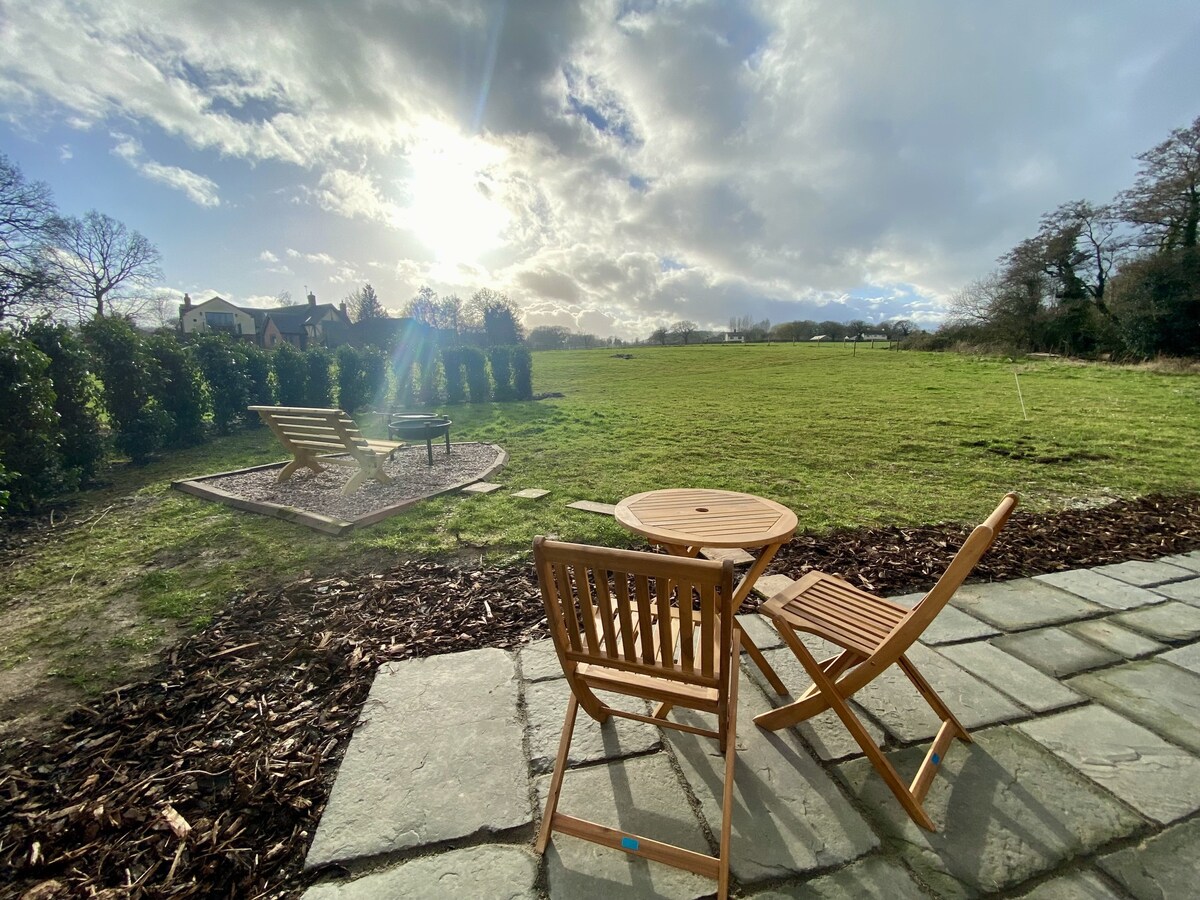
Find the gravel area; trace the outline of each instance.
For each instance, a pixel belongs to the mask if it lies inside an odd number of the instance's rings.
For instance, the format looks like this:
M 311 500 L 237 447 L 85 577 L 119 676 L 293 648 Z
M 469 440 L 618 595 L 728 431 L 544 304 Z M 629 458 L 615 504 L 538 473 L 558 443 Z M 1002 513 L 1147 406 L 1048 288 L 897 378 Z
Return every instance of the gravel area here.
M 339 491 L 356 469 L 334 465 L 315 475 L 309 469 L 302 469 L 285 482 L 276 483 L 278 468 L 250 470 L 195 481 L 247 500 L 271 503 L 350 521 L 410 500 L 431 496 L 458 485 L 478 480 L 496 466 L 503 452 L 498 446 L 484 443 L 453 443 L 447 457 L 444 444 L 434 446 L 434 464 L 429 466 L 426 448 L 423 443 L 400 449 L 384 466 L 385 472 L 394 479 L 393 484 L 385 485 L 373 480 L 364 484 L 350 497 L 342 497 Z

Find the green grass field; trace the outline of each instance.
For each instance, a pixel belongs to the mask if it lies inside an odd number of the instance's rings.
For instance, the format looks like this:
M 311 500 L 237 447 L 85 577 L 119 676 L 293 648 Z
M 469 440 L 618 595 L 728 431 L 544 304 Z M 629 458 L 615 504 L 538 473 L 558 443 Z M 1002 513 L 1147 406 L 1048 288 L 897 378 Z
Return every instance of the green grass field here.
M 85 495 L 53 533 L 0 571 L 0 674 L 31 664 L 91 691 L 112 683 L 183 627 L 189 627 L 241 589 L 284 583 L 306 571 L 365 570 L 403 558 L 431 554 L 501 557 L 526 552 L 535 533 L 550 532 L 575 540 L 621 545 L 631 538 L 607 518 L 565 509 L 576 498 L 612 502 L 637 491 L 673 486 L 721 487 L 769 496 L 795 510 L 802 530 L 886 523 L 924 523 L 978 520 L 1007 489 L 1020 491 L 1026 509 L 1049 510 L 1086 500 L 1200 490 L 1200 376 L 1055 361 L 1012 361 L 807 344 L 636 348 L 628 361 L 601 350 L 536 354 L 534 390 L 565 395 L 535 402 L 447 408 L 455 421 L 453 438 L 497 442 L 510 453 L 510 464 L 498 477 L 507 490 L 478 498 L 449 494 L 343 539 L 332 538 L 289 524 L 213 504 L 169 490 L 169 481 L 283 458 L 266 430 L 237 435 L 138 469 L 115 470 L 110 487 Z M 552 495 L 537 502 L 511 499 L 511 490 L 546 487 Z M 1023 419 L 1014 373 L 1018 375 L 1029 420 Z

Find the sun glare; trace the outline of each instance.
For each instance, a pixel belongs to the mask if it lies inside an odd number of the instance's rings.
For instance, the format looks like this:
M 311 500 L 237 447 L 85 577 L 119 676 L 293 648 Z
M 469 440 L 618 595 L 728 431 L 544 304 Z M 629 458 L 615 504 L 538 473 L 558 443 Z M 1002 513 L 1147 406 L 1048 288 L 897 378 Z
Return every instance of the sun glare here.
M 402 224 L 426 244 L 442 265 L 473 265 L 486 252 L 498 246 L 510 218 L 506 209 L 495 197 L 496 185 L 492 172 L 503 157 L 502 151 L 479 140 L 467 139 L 443 130 L 430 134 L 414 147 L 407 158 L 411 169 L 408 185 L 409 200 L 402 214 Z

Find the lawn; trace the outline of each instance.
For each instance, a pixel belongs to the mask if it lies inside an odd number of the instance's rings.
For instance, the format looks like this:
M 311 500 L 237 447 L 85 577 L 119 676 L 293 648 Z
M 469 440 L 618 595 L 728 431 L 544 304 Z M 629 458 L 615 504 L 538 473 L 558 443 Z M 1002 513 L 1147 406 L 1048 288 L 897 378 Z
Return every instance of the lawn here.
M 614 502 L 631 493 L 666 486 L 720 487 L 766 495 L 795 510 L 802 530 L 887 523 L 912 524 L 979 519 L 1006 490 L 1019 490 L 1027 509 L 1047 510 L 1114 497 L 1200 490 L 1200 375 L 1056 361 L 1013 361 L 808 344 L 634 348 L 631 360 L 601 350 L 536 354 L 535 391 L 564 395 L 532 402 L 451 407 L 455 440 L 495 441 L 510 453 L 510 464 L 498 477 L 506 490 L 481 497 L 440 497 L 347 538 L 331 538 L 290 524 L 219 506 L 170 490 L 170 481 L 281 459 L 284 453 L 261 428 L 137 468 L 117 467 L 108 486 L 87 494 L 6 560 L 0 583 L 0 712 L 20 692 L 38 691 L 30 702 L 40 709 L 129 679 L 159 648 L 243 589 L 286 583 L 306 572 L 361 571 L 404 557 L 500 558 L 526 552 L 535 533 L 608 544 L 629 543 L 631 537 L 606 518 L 564 508 L 573 499 Z M 529 486 L 550 489 L 541 501 L 515 500 L 509 493 Z M 1023 418 L 1016 375 L 1029 419 Z

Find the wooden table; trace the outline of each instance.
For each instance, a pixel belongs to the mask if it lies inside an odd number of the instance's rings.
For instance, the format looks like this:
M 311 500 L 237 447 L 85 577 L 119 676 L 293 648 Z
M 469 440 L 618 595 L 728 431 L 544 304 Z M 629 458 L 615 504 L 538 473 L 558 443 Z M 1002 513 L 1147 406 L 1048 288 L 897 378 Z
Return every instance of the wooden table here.
M 793 535 L 798 523 L 796 515 L 789 509 L 771 500 L 749 494 L 713 489 L 667 489 L 640 493 L 621 500 L 615 508 L 615 518 L 624 527 L 663 547 L 672 555 L 696 557 L 703 547 L 726 548 L 763 548 L 734 592 L 734 610 L 739 607 L 778 551 Z M 743 630 L 742 645 L 778 691 L 785 692 L 785 688 L 762 658 L 760 650 Z

